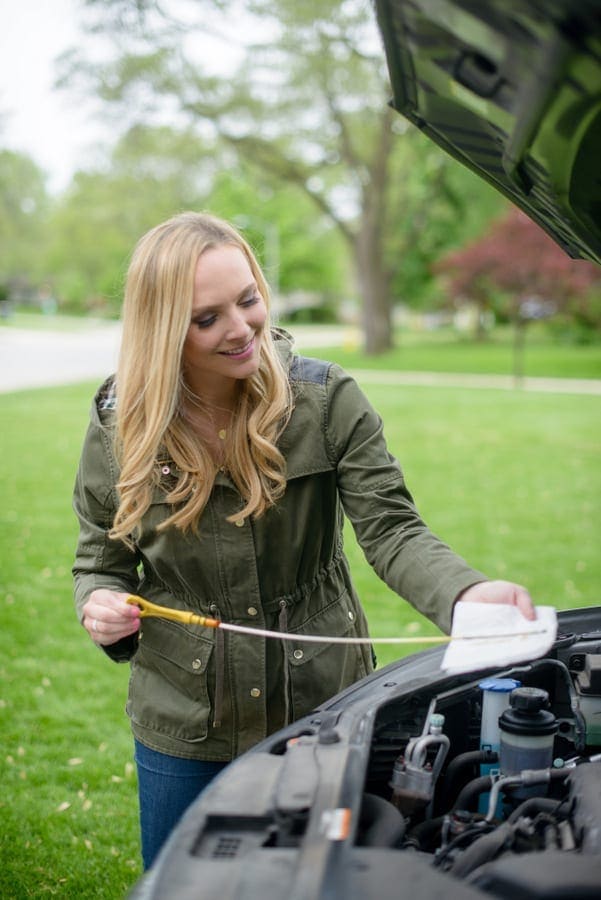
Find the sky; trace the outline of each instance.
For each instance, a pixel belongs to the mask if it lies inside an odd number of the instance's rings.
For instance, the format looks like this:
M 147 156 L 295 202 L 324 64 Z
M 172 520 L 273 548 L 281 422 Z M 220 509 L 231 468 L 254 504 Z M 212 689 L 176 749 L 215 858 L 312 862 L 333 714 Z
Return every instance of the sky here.
M 77 42 L 77 0 L 0 0 L 0 147 L 26 153 L 49 174 L 49 189 L 57 192 L 66 186 L 75 170 L 86 162 L 91 145 L 101 136 L 102 125 L 93 119 L 91 106 L 88 110 L 66 91 L 55 91 L 52 86 L 55 77 L 54 60 L 62 52 Z

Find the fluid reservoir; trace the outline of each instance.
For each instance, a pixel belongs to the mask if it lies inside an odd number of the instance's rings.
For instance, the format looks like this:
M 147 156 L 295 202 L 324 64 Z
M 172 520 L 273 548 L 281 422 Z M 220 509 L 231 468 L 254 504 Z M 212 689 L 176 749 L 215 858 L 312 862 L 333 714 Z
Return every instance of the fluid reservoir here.
M 559 727 L 554 714 L 548 709 L 549 699 L 548 693 L 541 689 L 530 687 L 520 687 L 511 692 L 510 699 L 510 707 L 502 713 L 499 719 L 500 737 L 500 766 L 502 775 L 520 774 L 524 769 L 535 770 L 550 768 L 552 764 L 554 737 Z M 538 785 L 527 789 L 520 788 L 512 792 L 518 800 L 533 795 L 541 796 L 542 790 Z
M 509 696 L 511 692 L 520 686 L 521 682 L 511 678 L 488 678 L 478 684 L 482 692 L 482 709 L 480 739 L 480 750 L 500 753 L 500 739 L 499 718 L 502 713 L 509 705 Z M 480 775 L 484 776 L 499 773 L 499 762 L 480 763 Z M 479 811 L 484 814 L 488 811 L 489 793 L 480 795 L 479 806 Z
M 479 686 L 482 691 L 482 710 L 480 740 L 480 749 L 499 752 L 500 746 L 500 740 L 499 719 L 504 710 L 509 706 L 509 694 L 521 685 L 520 681 L 509 678 L 490 678 L 480 682 Z

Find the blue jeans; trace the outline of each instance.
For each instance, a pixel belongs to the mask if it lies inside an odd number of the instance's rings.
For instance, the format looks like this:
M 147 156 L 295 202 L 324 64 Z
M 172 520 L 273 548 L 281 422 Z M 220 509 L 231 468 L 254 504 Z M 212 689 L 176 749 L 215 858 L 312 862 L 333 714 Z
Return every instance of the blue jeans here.
M 135 761 L 137 766 L 142 852 L 144 869 L 150 868 L 163 844 L 187 808 L 214 777 L 225 767 L 227 763 L 178 758 L 149 749 L 135 740 Z

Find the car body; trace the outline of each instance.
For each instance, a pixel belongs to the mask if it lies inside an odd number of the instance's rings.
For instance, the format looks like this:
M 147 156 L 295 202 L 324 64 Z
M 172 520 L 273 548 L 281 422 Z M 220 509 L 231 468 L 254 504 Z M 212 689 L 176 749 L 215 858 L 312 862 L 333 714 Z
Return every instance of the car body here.
M 484 900 L 491 897 L 569 900 L 597 897 L 601 880 L 601 607 L 559 613 L 559 633 L 552 649 L 544 657 L 505 668 L 450 676 L 440 668 L 444 648 L 429 649 L 393 663 L 361 681 L 232 762 L 189 808 L 152 868 L 133 893 L 134 899 L 175 897 L 181 900 L 255 900 L 314 900 L 318 898 L 410 900 Z M 554 776 L 521 789 L 533 793 L 530 816 L 508 824 L 509 812 L 498 814 L 485 828 L 476 802 L 485 795 L 490 776 L 479 774 L 484 683 L 492 677 L 519 681 L 528 691 L 546 691 L 557 728 L 553 738 Z M 429 735 L 433 716 L 444 715 L 443 732 L 448 739 L 448 754 L 437 777 L 433 754 L 437 743 L 409 759 L 410 744 Z M 508 789 L 508 810 L 521 806 Z
M 465 900 L 494 897 L 528 900 L 576 900 L 601 896 L 601 607 L 559 613 L 558 639 L 544 658 L 455 676 L 441 669 L 442 647 L 401 659 L 369 676 L 231 763 L 188 810 L 151 869 L 134 890 L 132 898 L 176 898 L 180 900 L 315 900 L 329 898 L 388 900 Z M 394 107 L 443 148 L 487 180 L 540 224 L 572 256 L 601 261 L 601 10 L 599 2 L 564 0 L 375 0 L 391 79 Z M 552 763 L 538 767 L 526 734 L 523 768 L 507 776 L 495 751 L 483 738 L 486 680 L 519 681 L 521 702 L 545 695 L 547 706 L 539 710 L 552 730 Z M 514 778 L 491 807 L 491 772 Z

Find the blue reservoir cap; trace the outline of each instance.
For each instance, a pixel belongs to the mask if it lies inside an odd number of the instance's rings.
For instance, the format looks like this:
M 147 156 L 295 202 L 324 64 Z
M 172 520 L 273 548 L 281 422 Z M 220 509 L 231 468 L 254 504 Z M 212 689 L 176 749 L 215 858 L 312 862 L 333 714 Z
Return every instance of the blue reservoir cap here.
M 479 683 L 480 690 L 507 693 L 508 693 L 521 686 L 521 681 L 509 678 L 489 678 Z

